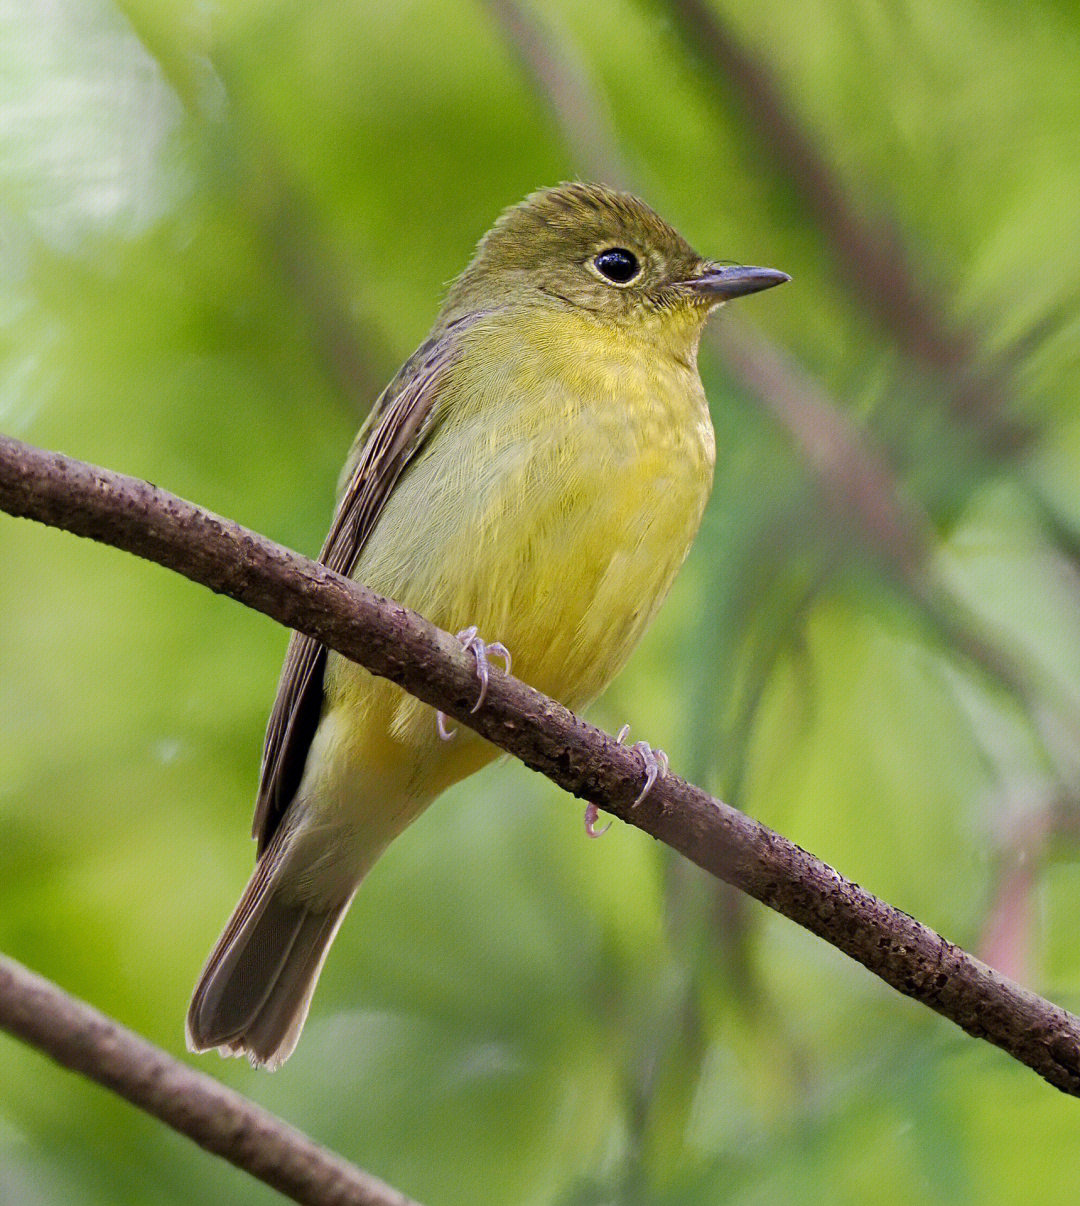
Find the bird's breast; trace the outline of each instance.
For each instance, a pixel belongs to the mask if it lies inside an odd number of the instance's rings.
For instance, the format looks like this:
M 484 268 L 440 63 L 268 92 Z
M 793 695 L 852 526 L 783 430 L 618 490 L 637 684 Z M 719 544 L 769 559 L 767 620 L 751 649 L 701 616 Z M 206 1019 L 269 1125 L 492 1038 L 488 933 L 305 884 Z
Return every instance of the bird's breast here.
M 500 357 L 467 356 L 451 388 L 458 391 L 427 445 L 399 481 L 356 571 L 361 581 L 415 608 L 451 632 L 475 623 L 487 641 L 501 640 L 512 650 L 515 673 L 573 708 L 597 695 L 621 666 L 654 615 L 694 539 L 711 484 L 714 455 L 713 434 L 700 381 L 692 365 L 620 339 L 593 338 L 591 332 L 520 333 L 512 351 Z

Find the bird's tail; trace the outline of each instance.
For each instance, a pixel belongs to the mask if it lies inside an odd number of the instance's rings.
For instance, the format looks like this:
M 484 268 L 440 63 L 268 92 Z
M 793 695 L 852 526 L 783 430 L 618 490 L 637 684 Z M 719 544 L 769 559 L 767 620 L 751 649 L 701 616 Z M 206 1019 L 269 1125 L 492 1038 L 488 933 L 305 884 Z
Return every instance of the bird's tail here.
M 252 1063 L 273 1070 L 284 1062 L 296 1046 L 326 954 L 352 899 L 353 892 L 333 903 L 296 901 L 294 892 L 282 889 L 286 862 L 279 857 L 276 840 L 261 856 L 253 874 L 222 935 L 210 955 L 193 994 L 186 1025 L 188 1048 L 196 1053 L 216 1048 L 224 1055 L 246 1055 Z

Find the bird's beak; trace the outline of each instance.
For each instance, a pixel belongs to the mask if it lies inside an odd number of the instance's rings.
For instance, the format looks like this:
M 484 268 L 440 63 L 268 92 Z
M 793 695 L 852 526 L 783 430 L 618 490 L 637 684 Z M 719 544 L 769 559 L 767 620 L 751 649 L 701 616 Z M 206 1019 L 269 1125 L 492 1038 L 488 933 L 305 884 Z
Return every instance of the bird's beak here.
M 706 264 L 702 273 L 691 280 L 685 282 L 685 286 L 692 291 L 722 301 L 761 291 L 790 281 L 790 276 L 782 271 L 759 267 Z

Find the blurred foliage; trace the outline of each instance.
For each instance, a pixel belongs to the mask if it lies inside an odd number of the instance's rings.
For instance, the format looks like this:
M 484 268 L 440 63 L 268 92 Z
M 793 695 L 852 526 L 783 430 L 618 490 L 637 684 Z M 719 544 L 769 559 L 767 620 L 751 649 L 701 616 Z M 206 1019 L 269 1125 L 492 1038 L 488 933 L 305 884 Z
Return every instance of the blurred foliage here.
M 1007 450 L 979 451 L 981 414 L 946 404 L 956 387 L 918 357 L 842 272 L 843 253 L 726 78 L 718 78 L 664 0 L 554 1 L 525 10 L 597 101 L 639 189 L 705 253 L 786 268 L 796 282 L 717 320 L 753 323 L 817 379 L 856 434 L 891 466 L 891 489 L 928 517 L 927 575 L 950 606 L 947 621 L 837 514 L 815 469 L 747 387 L 713 359 L 703 365 L 721 446 L 715 494 L 701 536 L 660 620 L 593 717 L 610 728 L 628 719 L 687 774 L 1065 1006 L 1080 1007 L 1080 869 L 1074 848 L 1080 753 L 1080 207 L 1080 14 L 1066 3 L 714 0 L 714 12 L 779 83 L 780 93 L 864 222 L 898 231 L 914 278 L 968 342 L 968 371 L 995 379 L 1003 415 L 1028 433 Z M 0 0 L 0 428 L 150 479 L 310 553 L 322 543 L 338 469 L 364 406 L 429 327 L 442 289 L 500 209 L 531 190 L 586 171 L 493 7 L 423 0 L 244 0 L 200 6 L 172 0 Z M 519 766 L 505 763 L 450 793 L 398 841 L 363 886 L 329 963 L 299 1052 L 275 1077 L 204 1058 L 202 1065 L 429 1206 L 772 1203 L 1067 1203 L 1080 1194 L 1075 1102 L 884 986 L 805 932 L 722 889 L 625 826 L 586 842 L 579 806 Z M 251 866 L 246 833 L 263 729 L 287 634 L 253 613 L 121 553 L 0 516 L 0 947 L 180 1055 L 188 991 Z M 21 1204 L 270 1202 L 275 1195 L 13 1041 L 0 1039 L 0 1199 Z

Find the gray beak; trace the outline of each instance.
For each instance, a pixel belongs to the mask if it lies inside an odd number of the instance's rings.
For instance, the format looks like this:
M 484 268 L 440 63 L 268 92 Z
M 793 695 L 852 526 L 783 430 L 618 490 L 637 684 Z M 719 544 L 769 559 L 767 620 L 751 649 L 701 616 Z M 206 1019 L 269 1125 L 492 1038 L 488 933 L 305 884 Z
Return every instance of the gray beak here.
M 762 291 L 790 281 L 790 276 L 782 271 L 759 267 L 708 265 L 702 275 L 684 283 L 689 289 L 722 301 Z

